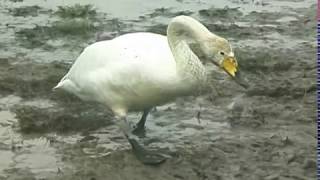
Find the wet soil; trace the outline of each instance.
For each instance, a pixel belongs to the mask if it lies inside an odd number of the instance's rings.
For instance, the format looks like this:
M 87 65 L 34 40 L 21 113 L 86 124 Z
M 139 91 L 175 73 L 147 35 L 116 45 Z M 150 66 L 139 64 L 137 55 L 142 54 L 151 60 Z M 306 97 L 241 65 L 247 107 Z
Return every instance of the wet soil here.
M 158 3 L 139 0 L 136 4 L 128 1 L 130 8 L 112 1 L 108 6 L 101 1 L 83 1 L 81 5 L 72 0 L 67 3 L 63 1 L 47 2 L 40 0 L 8 0 L 0 3 L 0 157 L 0 180 L 33 179 L 84 179 L 88 180 L 111 179 L 156 179 L 265 180 L 309 180 L 316 178 L 316 42 L 316 4 L 310 0 L 286 1 L 282 0 L 264 1 L 239 0 L 225 1 L 162 1 Z M 69 93 L 51 90 L 72 64 L 75 59 L 85 46 L 98 40 L 110 39 L 128 32 L 147 31 L 165 34 L 167 24 L 172 17 L 183 14 L 192 16 L 200 20 L 213 32 L 230 40 L 233 45 L 243 75 L 249 80 L 251 87 L 246 90 L 239 86 L 226 75 L 215 70 L 211 65 L 207 65 L 210 72 L 210 87 L 207 94 L 196 97 L 185 97 L 153 110 L 147 122 L 147 136 L 139 140 L 149 148 L 163 152 L 171 157 L 163 164 L 158 166 L 144 166 L 133 156 L 129 145 L 116 126 L 111 112 L 100 104 L 84 102 Z M 139 119 L 142 113 L 131 113 L 128 120 L 133 123 Z

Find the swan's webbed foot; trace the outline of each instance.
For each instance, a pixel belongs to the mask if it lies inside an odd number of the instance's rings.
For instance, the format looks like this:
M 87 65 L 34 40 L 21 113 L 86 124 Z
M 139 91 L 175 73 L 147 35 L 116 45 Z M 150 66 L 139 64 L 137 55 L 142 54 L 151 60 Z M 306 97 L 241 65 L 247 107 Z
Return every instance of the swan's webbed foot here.
M 131 145 L 133 153 L 134 153 L 138 160 L 147 165 L 157 165 L 162 163 L 168 158 L 165 155 L 151 151 L 146 149 L 135 139 L 130 126 L 128 122 L 127 123 L 126 118 L 125 116 L 119 117 L 121 116 L 117 117 L 120 118 L 117 122 L 119 126 L 123 132 L 125 136 Z M 148 111 L 144 111 L 142 118 L 137 125 L 137 126 L 133 131 L 137 133 L 138 132 L 145 132 L 144 124 L 149 110 Z
M 128 138 L 128 140 L 132 147 L 133 152 L 137 158 L 139 160 L 143 163 L 147 165 L 158 165 L 164 162 L 168 158 L 162 154 L 154 152 L 151 151 L 146 149 L 141 145 L 134 139 L 132 138 Z

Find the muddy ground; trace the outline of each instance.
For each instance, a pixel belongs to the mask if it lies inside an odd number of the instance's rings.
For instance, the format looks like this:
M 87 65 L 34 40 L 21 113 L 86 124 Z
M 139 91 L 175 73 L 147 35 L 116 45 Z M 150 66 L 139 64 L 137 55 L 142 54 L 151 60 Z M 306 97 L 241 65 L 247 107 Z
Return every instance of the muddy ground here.
M 2 0 L 0 6 L 0 180 L 63 179 L 86 180 L 119 179 L 142 180 L 146 179 L 235 180 L 310 180 L 316 178 L 316 22 L 316 6 L 313 0 L 283 0 L 261 1 L 244 0 L 190 1 L 186 0 L 150 2 L 141 0 L 119 3 L 111 0 L 109 4 L 102 1 L 83 1 L 77 5 L 75 0 L 66 2 L 62 0 L 51 1 L 33 0 Z M 50 90 L 66 72 L 83 48 L 98 39 L 109 39 L 128 32 L 147 31 L 164 34 L 169 19 L 180 14 L 193 16 L 205 24 L 211 31 L 232 41 L 242 71 L 252 86 L 246 91 L 229 79 L 226 74 L 214 72 L 209 64 L 211 86 L 210 93 L 197 97 L 180 98 L 169 104 L 159 107 L 152 111 L 147 124 L 147 137 L 140 140 L 148 147 L 168 154 L 170 158 L 163 164 L 155 167 L 142 165 L 132 154 L 130 147 L 113 122 L 112 114 L 99 104 L 83 102 L 71 95 L 60 91 L 54 92 Z M 128 120 L 135 122 L 141 114 L 132 112 Z

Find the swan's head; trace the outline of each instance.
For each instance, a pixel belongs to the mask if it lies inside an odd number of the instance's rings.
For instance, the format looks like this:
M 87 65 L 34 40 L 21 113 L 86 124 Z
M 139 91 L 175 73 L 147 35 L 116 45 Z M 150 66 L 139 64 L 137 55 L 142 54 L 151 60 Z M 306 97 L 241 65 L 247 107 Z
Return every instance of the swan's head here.
M 205 64 L 208 60 L 222 69 L 241 85 L 247 88 L 247 85 L 244 80 L 240 78 L 238 63 L 230 44 L 227 40 L 210 32 L 207 28 L 198 21 L 188 16 L 178 16 L 173 18 L 168 27 L 167 34 L 170 46 L 175 47 L 175 43 L 183 41 L 187 43 L 195 55 Z
M 204 48 L 203 46 L 202 48 L 206 57 L 207 58 L 204 58 L 208 60 L 220 68 L 228 74 L 238 83 L 242 86 L 247 88 L 248 86 L 247 82 L 240 76 L 240 74 L 237 60 L 230 44 L 227 40 L 221 37 L 217 36 L 213 36 L 203 43 Z
M 221 68 L 232 77 L 235 77 L 238 70 L 238 64 L 233 52 L 231 46 L 227 40 L 223 38 L 217 37 L 213 38 L 215 39 L 211 39 L 211 41 L 207 42 L 207 48 L 205 48 L 212 52 L 209 52 L 209 58 L 213 64 L 214 64 Z

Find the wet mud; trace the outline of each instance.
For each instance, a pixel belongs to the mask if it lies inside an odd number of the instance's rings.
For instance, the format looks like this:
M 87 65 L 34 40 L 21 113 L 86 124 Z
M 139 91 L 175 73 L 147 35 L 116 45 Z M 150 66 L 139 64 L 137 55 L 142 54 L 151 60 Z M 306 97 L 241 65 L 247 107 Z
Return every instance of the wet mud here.
M 100 5 L 100 1 L 91 1 L 86 4 L 78 4 L 72 1 L 68 3 L 58 1 L 49 5 L 39 0 L 12 0 L 1 2 L 0 10 L 0 155 L 0 180 L 33 179 L 75 179 L 97 180 L 104 179 L 144 179 L 259 180 L 309 180 L 316 178 L 316 41 L 316 6 L 314 2 L 307 0 L 285 1 L 281 0 L 265 1 L 181 1 L 154 3 L 147 4 L 134 12 L 128 11 L 128 17 Z M 185 97 L 153 109 L 147 123 L 147 136 L 139 140 L 148 147 L 166 154 L 170 157 L 166 162 L 158 166 L 144 166 L 133 156 L 129 145 L 116 126 L 111 112 L 100 104 L 84 102 L 69 93 L 51 90 L 66 72 L 82 49 L 93 42 L 112 38 L 129 32 L 146 31 L 166 34 L 166 26 L 170 19 L 177 15 L 190 15 L 200 20 L 213 32 L 230 40 L 233 45 L 242 73 L 250 83 L 250 88 L 246 90 L 231 80 L 226 74 L 214 71 L 213 65 L 207 64 L 210 74 L 210 86 L 205 94 L 198 97 Z M 136 122 L 142 114 L 132 112 L 129 116 L 129 121 Z

